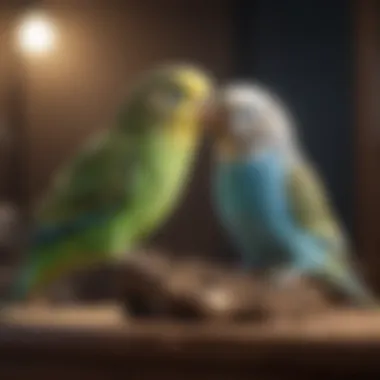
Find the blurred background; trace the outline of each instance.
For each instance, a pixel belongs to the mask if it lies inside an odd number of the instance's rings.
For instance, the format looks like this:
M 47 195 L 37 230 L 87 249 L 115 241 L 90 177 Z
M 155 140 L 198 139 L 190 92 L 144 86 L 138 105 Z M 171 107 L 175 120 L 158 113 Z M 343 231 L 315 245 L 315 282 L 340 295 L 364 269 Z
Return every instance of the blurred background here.
M 301 135 L 306 147 L 326 182 L 337 209 L 352 237 L 357 252 L 372 283 L 380 289 L 380 258 L 377 253 L 380 247 L 380 235 L 377 231 L 380 219 L 380 184 L 377 167 L 379 156 L 379 112 L 376 106 L 379 90 L 379 8 L 376 1 L 277 0 L 220 0 L 216 2 L 197 0 L 69 0 L 27 1 L 3 0 L 0 4 L 0 163 L 1 215 L 17 214 L 26 221 L 29 211 L 47 186 L 55 169 L 80 146 L 88 136 L 98 129 L 105 128 L 125 90 L 138 73 L 156 64 L 173 61 L 192 61 L 210 70 L 222 81 L 235 77 L 259 80 L 273 88 L 286 102 L 297 118 Z M 208 146 L 205 142 L 195 175 L 184 203 L 166 225 L 153 237 L 154 246 L 228 260 L 233 259 L 234 254 L 214 218 L 209 201 L 208 178 Z M 77 286 L 82 298 L 106 297 L 109 291 L 105 285 L 112 274 L 112 268 L 86 276 Z M 16 256 L 14 244 L 5 236 L 0 257 L 0 281 L 5 282 Z M 41 17 L 38 25 L 30 24 L 31 16 L 38 13 Z

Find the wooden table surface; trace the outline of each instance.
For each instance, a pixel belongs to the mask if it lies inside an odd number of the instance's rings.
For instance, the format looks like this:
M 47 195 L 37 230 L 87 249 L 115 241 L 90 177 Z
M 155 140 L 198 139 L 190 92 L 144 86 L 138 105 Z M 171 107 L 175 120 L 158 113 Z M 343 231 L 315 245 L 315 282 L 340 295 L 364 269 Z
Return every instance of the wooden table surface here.
M 380 375 L 380 313 L 351 311 L 342 311 L 291 322 L 277 322 L 259 325 L 250 324 L 230 325 L 219 323 L 189 323 L 175 324 L 168 322 L 135 322 L 124 317 L 116 305 L 101 305 L 97 306 L 63 308 L 29 307 L 16 307 L 3 310 L 0 326 L 0 374 L 5 370 L 21 374 L 30 366 L 63 374 L 70 369 L 82 367 L 95 372 L 98 377 L 107 368 L 128 370 L 129 375 L 145 373 L 145 378 L 150 378 L 148 371 L 175 371 L 174 379 L 180 372 L 183 379 L 199 377 L 200 370 L 207 374 L 207 378 L 245 378 L 248 373 L 266 375 L 281 374 L 281 378 L 294 377 L 295 372 L 310 378 L 311 374 L 318 376 L 330 374 L 336 375 L 376 372 Z M 166 372 L 164 378 L 173 378 Z

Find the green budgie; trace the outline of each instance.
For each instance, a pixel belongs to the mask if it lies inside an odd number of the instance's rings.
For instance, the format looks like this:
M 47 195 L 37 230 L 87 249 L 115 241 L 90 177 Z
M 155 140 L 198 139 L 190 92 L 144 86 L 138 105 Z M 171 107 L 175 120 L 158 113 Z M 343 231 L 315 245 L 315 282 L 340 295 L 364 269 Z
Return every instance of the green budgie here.
M 37 226 L 32 237 L 30 254 L 17 279 L 11 298 L 22 300 L 43 290 L 52 282 L 73 271 L 110 260 L 117 260 L 136 247 L 167 219 L 179 201 L 194 163 L 202 132 L 201 123 L 202 108 L 209 98 L 213 87 L 211 78 L 197 67 L 184 65 L 163 67 L 149 72 L 131 92 L 112 128 L 95 137 L 59 172 L 35 216 Z

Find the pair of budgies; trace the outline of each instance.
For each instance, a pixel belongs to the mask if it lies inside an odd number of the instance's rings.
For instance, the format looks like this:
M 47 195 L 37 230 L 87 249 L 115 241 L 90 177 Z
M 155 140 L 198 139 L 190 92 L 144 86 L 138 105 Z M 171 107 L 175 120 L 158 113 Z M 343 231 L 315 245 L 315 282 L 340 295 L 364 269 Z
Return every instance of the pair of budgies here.
M 214 154 L 212 180 L 215 208 L 220 219 L 241 255 L 243 266 L 248 269 L 267 269 L 274 273 L 274 280 L 292 279 L 300 275 L 318 275 L 347 293 L 356 301 L 370 304 L 373 300 L 351 268 L 346 240 L 325 196 L 323 188 L 301 150 L 295 135 L 293 121 L 280 101 L 267 91 L 256 85 L 231 85 L 217 92 L 211 78 L 200 69 L 184 65 L 179 65 L 151 71 L 132 91 L 113 127 L 95 138 L 59 173 L 36 216 L 37 225 L 31 244 L 31 251 L 13 290 L 13 298 L 22 299 L 39 291 L 52 281 L 73 270 L 109 260 L 122 258 L 125 253 L 134 249 L 152 232 L 163 223 L 175 208 L 184 190 L 194 162 L 204 123 L 214 139 Z

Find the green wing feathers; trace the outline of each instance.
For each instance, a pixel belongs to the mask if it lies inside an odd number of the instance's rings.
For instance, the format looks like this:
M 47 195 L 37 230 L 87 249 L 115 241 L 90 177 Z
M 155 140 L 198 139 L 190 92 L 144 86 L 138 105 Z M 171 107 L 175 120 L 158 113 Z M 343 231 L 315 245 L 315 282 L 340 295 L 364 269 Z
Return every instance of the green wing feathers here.
M 338 240 L 341 243 L 343 239 L 341 227 L 329 201 L 321 179 L 311 165 L 305 162 L 298 162 L 292 168 L 289 174 L 288 189 L 288 196 L 290 200 L 292 213 L 297 223 L 303 228 L 317 236 L 322 238 Z
M 311 165 L 305 161 L 293 166 L 289 177 L 288 190 L 292 213 L 297 223 L 304 229 L 316 237 L 321 239 L 330 247 L 326 259 L 326 273 L 330 273 L 334 277 L 346 276 L 347 272 L 351 270 L 351 266 L 349 253 L 350 249 L 348 239 L 344 234 L 342 226 L 339 223 L 328 197 L 322 181 L 317 173 Z
M 49 193 L 45 197 L 36 217 L 42 222 L 52 219 L 55 223 L 60 221 L 77 217 L 81 213 L 95 210 L 101 207 L 108 207 L 121 202 L 132 187 L 138 168 L 136 167 L 139 163 L 138 157 L 137 144 L 113 131 L 107 131 L 93 139 L 63 170 L 56 179 Z

